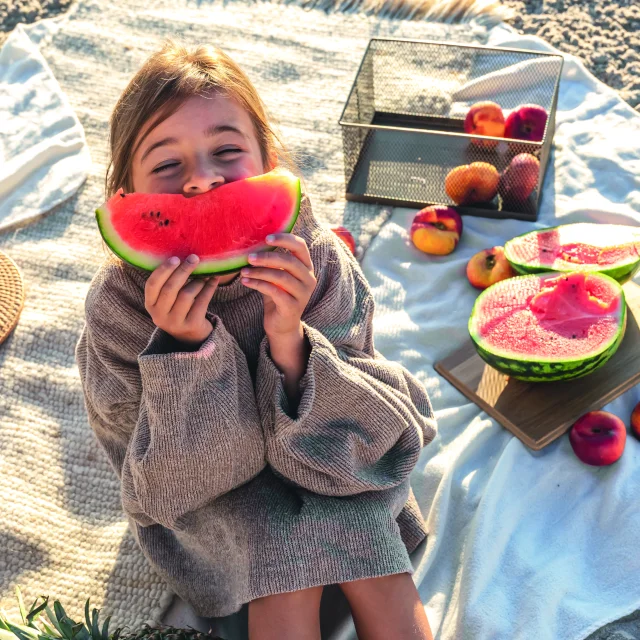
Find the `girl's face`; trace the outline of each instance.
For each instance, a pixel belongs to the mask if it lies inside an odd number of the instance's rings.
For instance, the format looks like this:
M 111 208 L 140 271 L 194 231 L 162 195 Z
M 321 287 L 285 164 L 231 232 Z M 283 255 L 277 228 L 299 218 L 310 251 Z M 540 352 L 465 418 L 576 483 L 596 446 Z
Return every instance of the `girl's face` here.
M 234 101 L 218 94 L 207 98 L 198 96 L 187 99 L 176 111 L 153 130 L 134 154 L 132 165 L 133 191 L 145 193 L 180 193 L 187 197 L 198 195 L 232 181 L 263 174 L 272 168 L 263 166 L 260 150 L 252 122 L 247 112 Z M 230 274 L 221 278 L 223 284 L 233 279 L 236 274 Z M 149 122 L 139 134 L 138 139 L 146 132 Z

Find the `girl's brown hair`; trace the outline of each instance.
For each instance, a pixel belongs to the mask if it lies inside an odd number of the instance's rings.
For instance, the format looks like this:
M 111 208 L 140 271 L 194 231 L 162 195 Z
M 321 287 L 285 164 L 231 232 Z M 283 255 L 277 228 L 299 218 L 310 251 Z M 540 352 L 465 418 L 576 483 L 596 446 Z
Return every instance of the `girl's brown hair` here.
M 168 37 L 160 50 L 150 56 L 129 83 L 119 99 L 110 118 L 110 159 L 105 178 L 105 198 L 109 198 L 121 187 L 127 192 L 133 191 L 131 164 L 136 149 L 153 129 L 170 116 L 190 97 L 217 93 L 234 100 L 247 111 L 253 123 L 264 166 L 268 167 L 270 162 L 276 158 L 278 163 L 299 174 L 293 155 L 285 146 L 270 124 L 266 113 L 266 109 L 255 88 L 245 73 L 227 54 L 215 46 L 203 45 L 190 48 Z M 154 118 L 149 128 L 134 148 L 138 134 L 150 117 Z

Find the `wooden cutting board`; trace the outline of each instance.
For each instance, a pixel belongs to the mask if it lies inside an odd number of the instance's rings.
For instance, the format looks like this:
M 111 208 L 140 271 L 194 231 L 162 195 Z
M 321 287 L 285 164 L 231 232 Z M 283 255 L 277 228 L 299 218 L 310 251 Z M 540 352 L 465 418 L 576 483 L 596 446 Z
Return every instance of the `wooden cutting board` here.
M 623 340 L 616 353 L 604 366 L 583 378 L 563 382 L 527 383 L 510 378 L 487 365 L 478 355 L 470 339 L 458 350 L 443 360 L 435 364 L 436 371 L 533 450 L 539 450 L 565 433 L 580 416 L 589 411 L 600 409 L 640 381 L 640 286 L 628 281 L 623 287 L 628 307 L 627 327 Z

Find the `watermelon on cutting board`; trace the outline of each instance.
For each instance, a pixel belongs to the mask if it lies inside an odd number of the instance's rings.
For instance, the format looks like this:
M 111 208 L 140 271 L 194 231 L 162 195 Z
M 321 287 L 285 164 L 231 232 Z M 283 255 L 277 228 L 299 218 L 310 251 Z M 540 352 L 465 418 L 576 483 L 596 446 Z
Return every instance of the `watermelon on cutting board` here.
M 478 296 L 469 320 L 469 334 L 480 357 L 497 370 L 516 379 L 532 382 L 563 380 L 584 376 L 602 366 L 616 351 L 624 336 L 627 314 L 624 293 L 619 283 L 608 276 L 596 273 L 574 272 L 564 274 L 552 273 L 518 276 L 495 283 Z
M 228 183 L 202 194 L 188 198 L 180 194 L 124 193 L 122 188 L 95 212 L 101 235 L 114 253 L 131 264 L 150 271 L 172 256 L 177 256 L 182 260 L 192 253 L 197 255 L 200 260 L 192 275 L 221 274 L 235 271 L 248 264 L 248 254 L 275 248 L 266 244 L 265 239 L 268 234 L 291 231 L 299 214 L 301 199 L 301 181 L 285 168 L 277 167 L 268 173 Z
M 554 271 L 566 272 L 573 271 L 601 272 L 612 277 L 621 283 L 630 279 L 640 269 L 640 227 L 623 225 L 588 223 L 575 223 L 528 232 L 514 238 L 506 243 L 504 247 L 505 256 L 515 270 L 521 274 Z

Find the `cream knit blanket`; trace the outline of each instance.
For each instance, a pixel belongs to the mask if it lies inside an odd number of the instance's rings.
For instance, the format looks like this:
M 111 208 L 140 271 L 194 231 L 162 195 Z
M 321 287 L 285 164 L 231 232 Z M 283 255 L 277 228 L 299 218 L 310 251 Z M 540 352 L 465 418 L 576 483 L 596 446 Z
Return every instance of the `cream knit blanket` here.
M 73 350 L 82 327 L 84 297 L 103 255 L 92 210 L 103 201 L 103 184 L 107 158 L 108 117 L 117 97 L 147 55 L 159 46 L 163 36 L 172 35 L 190 43 L 217 43 L 243 66 L 261 93 L 286 142 L 303 156 L 303 170 L 316 215 L 325 221 L 360 229 L 359 242 L 364 248 L 389 214 L 385 208 L 344 202 L 342 141 L 338 119 L 370 36 L 486 41 L 486 29 L 479 25 L 449 25 L 336 12 L 328 14 L 289 4 L 165 0 L 141 3 L 136 0 L 82 0 L 66 15 L 27 27 L 30 37 L 36 41 L 84 128 L 93 161 L 87 181 L 71 199 L 40 222 L 0 235 L 0 245 L 22 268 L 27 286 L 26 304 L 14 335 L 0 347 L 0 554 L 0 605 L 12 617 L 18 615 L 13 590 L 19 584 L 29 605 L 41 593 L 60 599 L 70 615 L 81 620 L 84 601 L 89 596 L 104 616 L 114 614 L 113 625 L 134 627 L 159 620 L 172 596 L 136 546 L 120 507 L 119 484 L 88 427 Z

